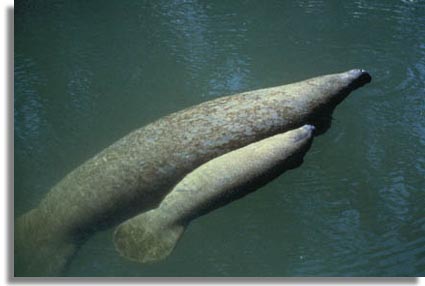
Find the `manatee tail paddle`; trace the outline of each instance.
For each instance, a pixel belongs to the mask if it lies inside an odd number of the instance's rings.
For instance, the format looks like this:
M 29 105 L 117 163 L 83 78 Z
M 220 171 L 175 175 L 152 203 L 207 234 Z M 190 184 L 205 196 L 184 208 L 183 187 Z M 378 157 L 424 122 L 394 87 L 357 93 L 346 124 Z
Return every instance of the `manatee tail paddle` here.
M 172 252 L 184 231 L 186 226 L 175 221 L 159 208 L 157 208 L 128 220 L 117 227 L 114 234 L 114 243 L 116 248 L 121 255 L 131 260 L 143 263 L 155 262 L 166 258 Z
M 68 262 L 75 253 L 78 247 L 72 241 L 59 231 L 52 230 L 48 223 L 40 216 L 37 209 L 34 209 L 17 219 L 15 226 L 14 250 L 15 254 L 14 259 L 14 276 L 34 277 L 55 276 L 62 276 Z

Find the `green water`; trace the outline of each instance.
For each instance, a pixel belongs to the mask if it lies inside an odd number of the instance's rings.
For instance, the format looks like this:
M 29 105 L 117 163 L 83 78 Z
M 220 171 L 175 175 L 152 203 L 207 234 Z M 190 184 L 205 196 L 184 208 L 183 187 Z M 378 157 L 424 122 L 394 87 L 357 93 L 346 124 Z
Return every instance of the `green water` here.
M 285 174 L 255 193 L 193 222 L 171 256 L 165 261 L 150 265 L 139 265 L 118 256 L 112 244 L 112 230 L 97 233 L 83 246 L 69 266 L 66 275 L 71 276 L 425 276 L 425 12 L 425 1 L 324 1 L 318 0 L 286 1 L 190 1 L 16 1 L 15 6 L 14 133 L 15 216 L 36 206 L 52 185 L 84 161 L 129 132 L 171 112 L 223 95 L 293 82 L 317 75 L 343 71 L 358 67 L 366 69 L 374 76 L 372 83 L 356 91 L 336 109 L 330 131 L 316 138 L 302 166 Z

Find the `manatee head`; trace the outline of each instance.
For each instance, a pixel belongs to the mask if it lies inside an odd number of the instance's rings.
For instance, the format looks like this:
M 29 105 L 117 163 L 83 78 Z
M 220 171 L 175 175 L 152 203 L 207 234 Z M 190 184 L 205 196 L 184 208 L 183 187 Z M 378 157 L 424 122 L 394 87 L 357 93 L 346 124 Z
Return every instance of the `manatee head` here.
M 316 134 L 320 134 L 326 131 L 331 126 L 332 115 L 334 108 L 340 103 L 354 90 L 370 82 L 372 78 L 368 72 L 362 69 L 354 69 L 346 72 L 322 76 L 310 79 L 305 81 L 305 96 L 301 97 L 306 101 L 304 103 L 310 111 L 307 122 L 316 126 L 317 128 Z

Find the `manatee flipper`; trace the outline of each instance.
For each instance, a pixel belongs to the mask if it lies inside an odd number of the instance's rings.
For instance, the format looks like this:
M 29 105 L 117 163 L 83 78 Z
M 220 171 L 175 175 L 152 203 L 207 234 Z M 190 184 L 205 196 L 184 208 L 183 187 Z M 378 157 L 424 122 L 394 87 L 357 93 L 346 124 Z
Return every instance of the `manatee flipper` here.
M 118 226 L 114 234 L 114 242 L 117 250 L 123 256 L 142 263 L 158 261 L 163 259 L 171 253 L 190 221 L 213 210 L 225 205 L 256 190 L 289 169 L 299 166 L 304 155 L 310 146 L 314 127 L 309 124 L 299 128 L 261 140 L 213 159 L 197 168 L 180 181 L 164 199 L 158 208 L 148 211 L 130 219 Z
M 61 276 L 70 258 L 74 255 L 78 248 L 77 245 L 62 233 L 50 229 L 40 215 L 38 209 L 34 209 L 19 218 L 16 222 L 15 227 L 15 258 L 14 262 L 15 276 Z

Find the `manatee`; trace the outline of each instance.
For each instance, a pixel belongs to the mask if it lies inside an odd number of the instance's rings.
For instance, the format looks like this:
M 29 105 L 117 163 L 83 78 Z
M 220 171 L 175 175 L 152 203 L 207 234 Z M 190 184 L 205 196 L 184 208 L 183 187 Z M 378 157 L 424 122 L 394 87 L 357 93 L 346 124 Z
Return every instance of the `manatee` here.
M 371 76 L 365 70 L 355 69 L 346 72 L 321 76 L 295 83 L 263 89 L 256 90 L 219 98 L 173 113 L 132 132 L 111 145 L 72 171 L 50 189 L 37 207 L 20 216 L 15 223 L 15 274 L 19 276 L 53 276 L 60 275 L 69 261 L 78 249 L 94 232 L 114 226 L 145 211 L 158 207 L 162 200 L 183 177 L 204 163 L 216 157 L 268 137 L 308 124 L 316 125 L 320 133 L 329 128 L 331 112 L 350 92 L 371 81 Z
M 117 227 L 114 236 L 114 242 L 120 254 L 128 258 L 142 263 L 153 262 L 163 259 L 171 253 L 185 229 L 191 221 L 250 193 L 256 190 L 287 170 L 299 166 L 305 153 L 309 148 L 314 127 L 310 125 L 304 125 L 303 127 L 272 136 L 227 153 L 211 160 L 197 168 L 181 180 L 163 200 L 158 208 L 149 211 L 130 219 Z

